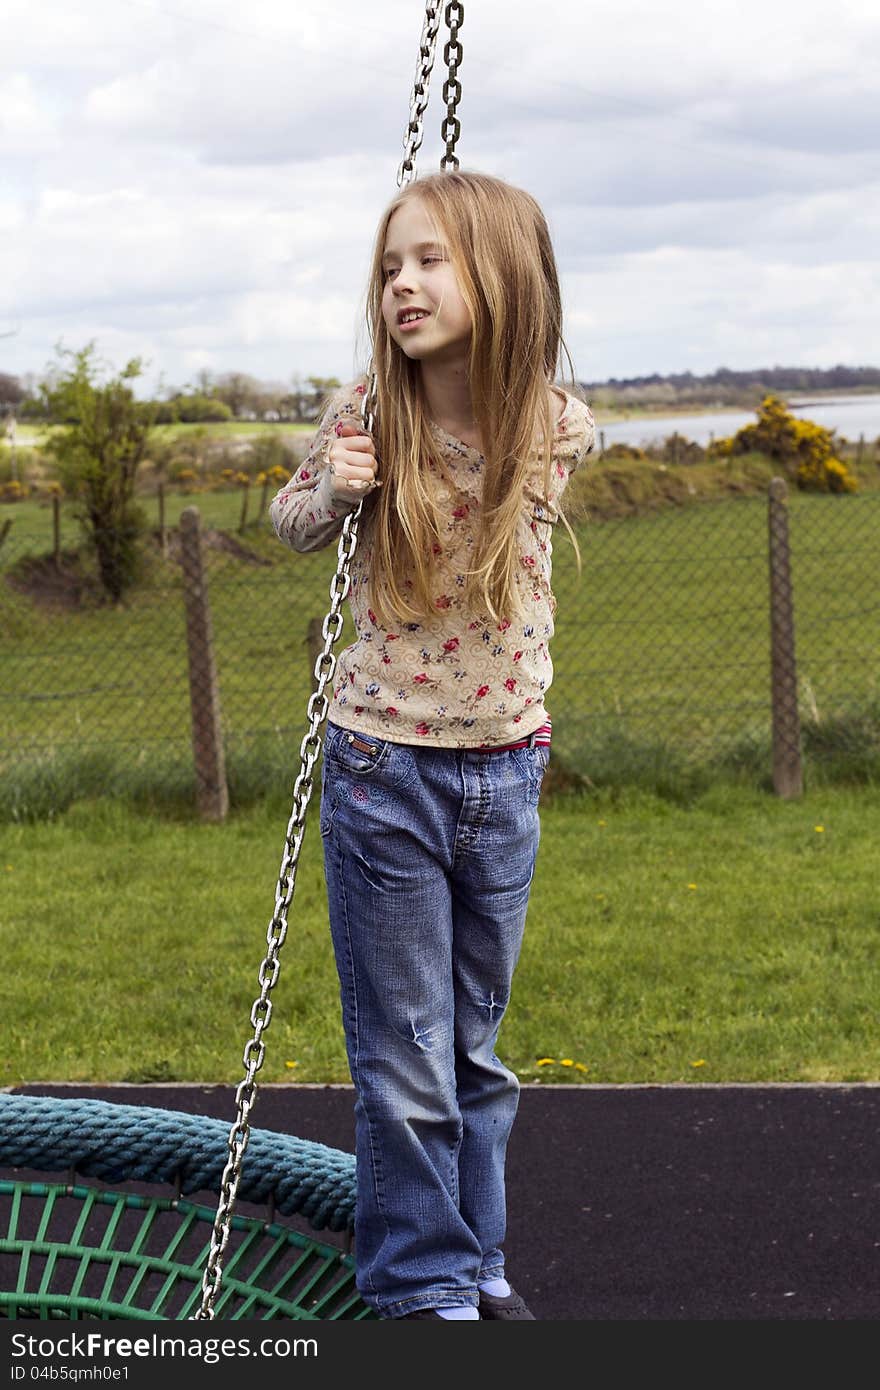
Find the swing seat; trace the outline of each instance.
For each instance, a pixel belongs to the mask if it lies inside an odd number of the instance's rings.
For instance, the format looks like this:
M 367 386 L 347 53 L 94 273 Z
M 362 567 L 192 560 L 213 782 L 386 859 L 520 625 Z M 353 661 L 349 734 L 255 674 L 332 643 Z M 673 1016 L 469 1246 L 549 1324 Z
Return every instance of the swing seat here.
M 0 1318 L 186 1320 L 196 1315 L 201 1303 L 203 1275 L 210 1249 L 215 1209 L 188 1199 L 186 1194 L 219 1193 L 228 1153 L 228 1123 L 173 1111 L 95 1101 L 4 1095 L 0 1097 L 0 1170 L 28 1170 L 0 1181 Z M 278 1215 L 301 1217 L 315 1231 L 352 1232 L 356 1179 L 353 1156 L 320 1144 L 269 1131 L 251 1129 L 239 1192 L 241 1200 L 268 1207 L 267 1217 L 232 1215 L 222 1285 L 214 1310 L 216 1319 L 371 1320 L 375 1317 L 356 1290 L 353 1260 L 343 1248 L 322 1243 L 274 1218 Z M 171 1186 L 171 1196 L 132 1190 L 130 1184 Z M 64 1172 L 63 1182 L 34 1179 Z

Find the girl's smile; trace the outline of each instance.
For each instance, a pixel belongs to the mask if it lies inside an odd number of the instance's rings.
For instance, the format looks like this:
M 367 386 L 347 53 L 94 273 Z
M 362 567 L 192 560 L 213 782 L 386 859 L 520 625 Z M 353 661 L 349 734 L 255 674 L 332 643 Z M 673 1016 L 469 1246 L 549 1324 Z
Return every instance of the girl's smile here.
M 453 360 L 459 358 L 470 342 L 472 325 L 469 311 L 461 294 L 447 248 L 416 197 L 395 210 L 389 222 L 383 264 L 385 280 L 382 303 L 383 317 L 391 337 L 408 356 L 417 360 Z

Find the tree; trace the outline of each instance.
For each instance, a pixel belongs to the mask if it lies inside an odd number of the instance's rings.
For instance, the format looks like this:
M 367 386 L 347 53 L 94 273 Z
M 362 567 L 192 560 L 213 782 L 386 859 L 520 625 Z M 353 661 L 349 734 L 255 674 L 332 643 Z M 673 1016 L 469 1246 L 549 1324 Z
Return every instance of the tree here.
M 220 375 L 214 388 L 214 394 L 218 400 L 225 402 L 234 417 L 239 418 L 249 411 L 257 412 L 255 401 L 260 392 L 260 384 L 251 376 L 241 372 L 231 371 Z
M 0 372 L 0 407 L 14 408 L 18 406 L 24 398 L 25 392 L 19 379 L 9 374 Z
M 308 376 L 307 381 L 312 390 L 312 399 L 308 408 L 309 412 L 307 419 L 316 419 L 327 396 L 330 392 L 340 387 L 341 383 L 336 377 L 330 377 Z
M 55 426 L 44 449 L 53 459 L 66 494 L 73 500 L 76 514 L 87 541 L 94 550 L 101 582 L 108 595 L 117 602 L 136 577 L 137 542 L 146 520 L 134 501 L 137 472 L 146 452 L 155 406 L 137 401 L 131 384 L 142 372 L 141 359 L 132 359 L 117 376 L 107 375 L 96 359 L 94 342 L 79 351 L 57 348 L 58 363 L 48 369 L 41 390 L 47 417 Z

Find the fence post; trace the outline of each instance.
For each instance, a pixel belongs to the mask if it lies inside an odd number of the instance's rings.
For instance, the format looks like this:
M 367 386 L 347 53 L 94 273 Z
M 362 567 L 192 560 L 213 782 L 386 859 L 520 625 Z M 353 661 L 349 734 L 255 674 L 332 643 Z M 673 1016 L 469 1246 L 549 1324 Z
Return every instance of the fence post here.
M 52 496 L 53 538 L 53 564 L 56 569 L 60 568 L 60 495 L 56 492 Z
M 165 507 L 165 498 L 164 483 L 160 480 L 158 484 L 157 492 L 158 504 L 158 519 L 160 551 L 163 557 L 167 557 L 167 537 Z
M 323 621 L 321 617 L 312 616 L 308 622 L 305 642 L 310 672 L 314 672 L 318 659 L 322 652 L 324 643 L 323 628 Z
M 789 798 L 800 796 L 802 792 L 801 741 L 798 699 L 788 523 L 786 480 L 776 477 L 770 483 L 768 493 L 770 606 L 773 787 L 778 796 Z
M 258 515 L 258 519 L 262 518 L 266 510 L 271 479 L 267 477 L 263 480 L 261 492 Z
M 228 796 L 221 722 L 220 697 L 213 647 L 210 613 L 202 559 L 199 509 L 191 505 L 183 510 L 180 517 L 181 552 L 186 614 L 193 752 L 197 789 L 197 805 L 203 819 L 217 821 L 225 819 L 228 809 Z

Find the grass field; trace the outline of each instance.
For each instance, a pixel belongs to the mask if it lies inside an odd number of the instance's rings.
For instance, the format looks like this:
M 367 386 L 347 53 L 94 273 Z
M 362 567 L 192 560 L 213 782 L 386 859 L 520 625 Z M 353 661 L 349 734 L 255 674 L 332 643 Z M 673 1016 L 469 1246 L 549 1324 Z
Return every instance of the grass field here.
M 766 786 L 770 767 L 770 675 L 766 505 L 759 496 L 662 509 L 578 526 L 584 573 L 578 578 L 571 547 L 561 534 L 555 541 L 554 586 L 559 601 L 551 705 L 558 759 L 596 787 L 633 784 L 673 794 L 724 776 Z M 0 658 L 3 662 L 0 815 L 43 814 L 43 808 L 119 785 L 165 800 L 192 795 L 185 626 L 180 567 L 152 550 L 141 583 L 121 608 L 85 602 L 73 609 L 48 606 L 0 582 Z M 205 529 L 225 532 L 205 555 L 233 791 L 244 800 L 262 782 L 279 787 L 298 749 L 312 676 L 306 641 L 309 619 L 325 610 L 336 548 L 307 557 L 279 545 L 265 519 L 237 536 L 240 493 L 210 492 L 195 497 L 175 496 L 167 511 L 172 526 L 183 506 L 198 503 Z M 792 569 L 802 719 L 810 779 L 869 780 L 880 777 L 880 616 L 870 572 L 880 530 L 880 494 L 841 498 L 795 495 L 790 502 Z M 46 551 L 47 511 L 29 503 L 16 508 L 14 536 L 0 556 Z M 76 528 L 67 516 L 63 545 L 74 545 Z
M 880 1079 L 880 939 L 876 889 L 877 789 L 825 788 L 793 803 L 745 790 L 715 788 L 685 808 L 639 793 L 556 800 L 542 811 L 542 844 L 513 1002 L 502 1029 L 499 1053 L 525 1081 L 598 1083 L 863 1081 Z M 236 814 L 223 826 L 138 814 L 121 802 L 79 802 L 56 822 L 2 827 L 0 858 L 0 943 L 2 947 L 0 1085 L 34 1080 L 237 1082 L 271 914 L 289 808 L 275 799 Z M 326 915 L 319 835 L 310 818 L 269 1031 L 263 1081 L 327 1082 L 348 1080 Z
M 499 1051 L 524 1080 L 551 1082 L 851 1081 L 880 1079 L 876 842 L 880 777 L 879 618 L 873 580 L 880 495 L 848 498 L 794 496 L 790 506 L 796 626 L 806 761 L 806 795 L 788 803 L 769 794 L 769 679 L 765 504 L 758 496 L 674 506 L 579 525 L 583 576 L 561 535 L 554 554 L 558 614 L 552 768 L 580 772 L 586 792 L 552 798 L 542 808 L 543 842 L 515 995 Z M 271 911 L 311 675 L 305 637 L 310 616 L 323 611 L 336 553 L 293 556 L 261 522 L 236 535 L 242 495 L 220 491 L 173 498 L 168 523 L 194 501 L 224 547 L 206 550 L 234 812 L 222 827 L 194 821 L 182 591 L 178 565 L 152 551 L 141 583 L 124 606 L 46 604 L 7 582 L 9 565 L 49 549 L 50 513 L 33 503 L 19 504 L 0 561 L 0 646 L 3 741 L 0 752 L 0 943 L 2 949 L 0 1085 L 37 1080 L 238 1081 Z M 347 1076 L 327 927 L 319 839 L 309 826 L 270 1032 L 264 1080 L 345 1081 Z M 66 516 L 62 545 L 74 548 L 77 530 Z

